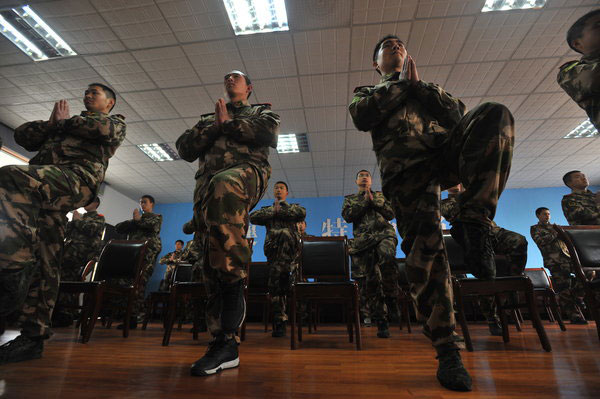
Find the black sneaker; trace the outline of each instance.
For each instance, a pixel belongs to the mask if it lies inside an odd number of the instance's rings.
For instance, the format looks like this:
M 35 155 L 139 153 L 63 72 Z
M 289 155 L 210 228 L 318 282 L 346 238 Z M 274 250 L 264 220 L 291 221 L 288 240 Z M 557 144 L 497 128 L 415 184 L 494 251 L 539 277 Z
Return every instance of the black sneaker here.
M 441 385 L 447 389 L 457 391 L 471 391 L 472 385 L 472 381 L 470 376 L 464 366 L 458 349 L 448 349 L 439 354 L 438 355 L 439 365 L 437 373 L 437 378 Z
M 206 376 L 220 372 L 221 370 L 238 367 L 239 365 L 238 345 L 235 338 L 227 338 L 223 335 L 217 337 L 210 342 L 207 350 L 204 356 L 191 365 L 191 375 L 196 376 Z
M 458 244 L 462 247 L 464 254 L 464 258 L 467 268 L 476 278 L 486 280 L 494 279 L 496 275 L 496 267 L 494 259 L 494 238 L 491 230 L 491 226 L 475 223 L 454 222 L 450 231 L 451 235 Z
M 493 336 L 502 336 L 502 328 L 500 324 L 496 321 L 492 321 L 494 322 L 488 322 L 488 325 L 490 333 Z
M 390 337 L 389 326 L 387 321 L 385 320 L 380 320 L 378 321 L 377 322 L 377 329 L 378 327 L 377 336 L 379 338 L 388 338 Z
M 286 333 L 286 325 L 284 321 L 276 321 L 273 325 L 272 337 L 284 337 Z
M 0 364 L 23 361 L 41 358 L 43 350 L 43 339 L 41 338 L 32 339 L 23 335 L 19 335 L 14 339 L 0 346 Z

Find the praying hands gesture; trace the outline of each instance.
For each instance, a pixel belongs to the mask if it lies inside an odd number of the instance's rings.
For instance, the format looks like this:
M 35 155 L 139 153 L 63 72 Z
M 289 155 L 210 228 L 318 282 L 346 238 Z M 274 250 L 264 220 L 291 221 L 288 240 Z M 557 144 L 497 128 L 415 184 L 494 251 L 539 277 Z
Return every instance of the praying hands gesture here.
M 215 123 L 217 126 L 221 126 L 224 122 L 230 120 L 225 101 L 223 98 L 219 98 L 215 105 Z
M 133 212 L 133 219 L 137 221 L 139 221 L 141 218 L 141 214 L 138 208 L 135 208 Z
M 50 124 L 54 124 L 61 120 L 70 118 L 70 114 L 69 107 L 67 100 L 62 99 L 55 103 L 54 107 L 49 120 Z
M 364 197 L 366 201 L 372 202 L 373 200 L 373 196 L 370 189 L 364 192 Z
M 414 61 L 410 55 L 409 54 L 407 62 L 406 77 L 406 79 L 412 84 L 410 85 L 415 85 L 420 81 L 415 62 Z

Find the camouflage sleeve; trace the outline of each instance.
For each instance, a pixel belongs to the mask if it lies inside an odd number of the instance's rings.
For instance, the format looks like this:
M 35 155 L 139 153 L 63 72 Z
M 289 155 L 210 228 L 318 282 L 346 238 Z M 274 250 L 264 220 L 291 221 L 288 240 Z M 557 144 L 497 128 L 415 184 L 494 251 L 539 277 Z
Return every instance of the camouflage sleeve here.
M 570 225 L 578 225 L 595 224 L 595 220 L 600 216 L 591 210 L 584 207 L 575 200 L 568 198 L 564 198 L 561 202 L 562 207 L 564 215 Z
M 458 202 L 455 198 L 449 197 L 441 201 L 440 206 L 441 215 L 448 221 L 451 222 L 457 217 L 459 212 L 459 207 Z
M 276 149 L 280 122 L 279 116 L 270 110 L 266 108 L 261 111 L 259 115 L 249 117 L 235 118 L 224 122 L 222 126 L 224 134 L 230 137 L 235 141 L 241 143 L 254 144 L 260 146 L 269 146 Z
M 362 88 L 356 92 L 349 106 L 349 111 L 354 124 L 358 130 L 364 131 L 368 131 L 378 125 L 384 120 L 401 104 L 406 101 L 410 91 L 408 81 L 405 80 L 401 81 L 390 81 L 384 82 L 372 88 Z
M 124 140 L 126 133 L 126 125 L 124 119 L 117 115 L 108 116 L 101 114 L 94 114 L 85 116 L 74 116 L 68 119 L 59 120 L 56 124 L 57 130 L 63 134 L 81 137 L 87 139 L 101 140 L 101 141 L 113 144 L 119 144 Z
M 160 233 L 162 222 L 162 215 L 146 213 L 143 213 L 140 220 L 133 220 L 135 226 L 141 229 L 158 234 Z
M 71 220 L 70 222 L 68 222 L 66 226 L 65 235 L 67 238 L 70 237 L 73 232 L 73 224 Z
M 291 204 L 287 207 L 282 207 L 278 213 L 279 217 L 290 221 L 299 222 L 305 219 L 306 215 L 306 211 L 305 208 L 297 204 Z
M 342 209 L 342 216 L 347 223 L 353 223 L 359 220 L 364 214 L 370 205 L 367 200 L 364 199 L 364 196 L 359 195 L 357 196 L 353 196 L 345 197 Z
M 453 97 L 436 84 L 428 83 L 421 81 L 414 86 L 414 92 L 419 101 L 424 105 L 428 112 L 430 112 L 442 126 L 449 129 L 455 127 L 464 114 L 466 107 L 460 100 Z
M 85 219 L 74 220 L 71 222 L 74 229 L 78 230 L 80 232 L 84 235 L 91 238 L 95 238 L 101 236 L 104 226 L 104 222 L 100 223 L 99 221 L 91 219 L 87 219 L 83 218 Z
M 557 77 L 557 81 L 560 86 L 581 108 L 585 110 L 592 123 L 597 127 L 600 122 L 600 62 L 590 62 L 592 63 L 573 61 L 562 66 Z
M 170 258 L 173 253 L 174 252 L 170 252 L 160 258 L 159 263 L 160 265 L 165 264 L 169 262 L 170 262 Z
M 551 231 L 543 228 L 539 228 L 536 224 L 530 227 L 530 234 L 532 238 L 536 244 L 540 249 L 544 248 L 554 243 L 557 239 L 557 235 L 553 235 Z
M 176 141 L 176 147 L 181 158 L 189 162 L 192 162 L 205 153 L 214 143 L 221 133 L 221 129 L 214 124 L 214 119 L 211 117 L 201 117 L 200 121 L 191 129 L 186 130 Z
M 274 214 L 274 208 L 271 206 L 267 206 L 253 212 L 249 215 L 250 221 L 252 224 L 264 226 L 269 221 L 273 218 Z
M 27 150 L 33 152 L 38 151 L 47 138 L 51 133 L 55 132 L 55 128 L 50 125 L 48 121 L 39 120 L 39 121 L 28 122 L 16 128 L 14 132 L 14 138 L 17 144 L 18 144 Z
M 127 234 L 131 232 L 134 228 L 133 220 L 127 220 L 116 224 L 115 227 L 116 231 L 120 234 Z
M 390 203 L 381 192 L 376 192 L 373 199 L 373 205 L 374 209 L 384 217 L 387 221 L 394 219 L 395 215 Z

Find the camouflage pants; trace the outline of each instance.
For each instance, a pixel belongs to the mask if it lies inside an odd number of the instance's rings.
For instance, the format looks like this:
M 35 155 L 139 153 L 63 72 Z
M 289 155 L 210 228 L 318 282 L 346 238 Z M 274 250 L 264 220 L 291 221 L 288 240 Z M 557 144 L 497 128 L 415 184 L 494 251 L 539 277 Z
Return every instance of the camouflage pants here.
M 140 289 L 137 294 L 132 310 L 132 315 L 136 316 L 144 312 L 146 307 L 145 300 L 145 295 L 147 284 L 151 277 L 153 273 L 157 257 L 160 251 L 153 251 L 149 249 L 146 253 L 143 265 L 143 270 L 141 274 L 140 281 Z
M 578 298 L 583 298 L 585 294 L 584 288 L 578 279 L 571 275 L 571 268 L 570 259 L 565 257 L 565 263 L 548 263 L 544 266 L 549 269 L 552 275 L 553 289 L 557 293 L 562 317 L 566 319 L 570 319 L 579 314 L 579 309 L 577 303 Z
M 31 337 L 40 336 L 48 337 L 50 333 L 49 325 L 58 292 L 59 278 L 59 270 L 62 256 L 67 212 L 85 205 L 90 201 L 94 194 L 77 173 L 67 167 L 30 165 L 32 166 L 7 166 L 0 169 L 0 314 L 7 314 L 18 309 L 22 310 L 19 319 L 23 334 Z
M 398 280 L 398 271 L 395 259 L 397 242 L 396 237 L 389 237 L 383 239 L 375 246 L 364 251 L 352 255 L 352 264 L 360 270 L 364 270 L 364 284 L 359 284 L 359 289 L 365 292 L 360 294 L 366 298 L 368 309 L 372 321 L 387 320 L 388 312 L 386 301 L 397 301 L 399 293 Z
M 527 262 L 527 251 L 528 243 L 525 237 L 518 233 L 498 227 L 493 227 L 492 232 L 496 242 L 494 248 L 494 253 L 506 256 L 508 269 L 503 271 L 498 270 L 497 276 L 515 276 L 522 275 Z M 494 297 L 480 297 L 479 302 L 482 312 L 489 322 L 499 322 L 499 317 L 497 313 L 497 308 Z
M 207 326 L 213 337 L 222 333 L 220 317 L 222 305 L 221 298 L 221 285 L 234 283 L 246 277 L 246 266 L 251 260 L 252 250 L 246 238 L 249 221 L 249 212 L 253 209 L 264 194 L 267 178 L 251 165 L 243 164 L 222 171 L 197 185 L 195 194 L 194 223 L 197 235 L 205 237 L 203 269 L 205 286 L 207 293 L 206 314 Z
M 88 259 L 88 254 L 79 247 L 75 245 L 69 245 L 65 245 L 62 261 L 60 268 L 60 277 L 61 281 L 80 281 L 81 279 L 82 270 L 90 259 Z M 54 313 L 63 313 L 72 316 L 76 313 L 73 307 L 78 305 L 79 295 L 63 294 L 57 299 L 55 311 Z
M 440 148 L 431 150 L 430 158 L 423 163 L 407 169 L 383 181 L 383 191 L 385 196 L 390 199 L 396 215 L 399 232 L 403 239 L 401 247 L 406 256 L 406 269 L 412 295 L 416 303 L 417 317 L 425 323 L 424 330 L 431 339 L 434 346 L 445 345 L 455 345 L 455 322 L 450 271 L 441 229 L 440 194 L 441 186 L 450 187 L 462 182 L 466 190 L 460 197 L 461 211 L 457 219 L 490 225 L 494 216 L 498 200 L 508 178 L 514 141 L 513 118 L 507 108 L 499 104 L 487 103 L 479 106 L 465 115 L 456 127 L 450 131 L 447 143 Z
M 271 304 L 273 315 L 273 321 L 278 322 L 287 321 L 288 317 L 286 313 L 287 299 L 289 295 L 291 287 L 293 270 L 292 269 L 293 258 L 283 255 L 285 256 L 276 256 L 274 261 L 272 257 L 268 257 L 269 265 L 268 287 L 271 298 Z

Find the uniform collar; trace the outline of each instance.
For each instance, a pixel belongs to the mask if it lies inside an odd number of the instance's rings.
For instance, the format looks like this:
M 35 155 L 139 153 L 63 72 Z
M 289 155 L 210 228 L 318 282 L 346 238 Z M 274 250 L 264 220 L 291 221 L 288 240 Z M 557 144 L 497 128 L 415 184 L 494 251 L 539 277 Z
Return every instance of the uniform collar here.
M 230 108 L 236 109 L 250 106 L 249 102 L 246 100 L 244 101 L 239 101 L 231 102 L 227 103 L 227 107 Z
M 94 116 L 98 116 L 107 117 L 110 115 L 107 113 L 93 111 L 89 111 L 85 110 L 81 112 L 80 116 L 85 117 Z
M 550 224 L 550 222 L 546 222 L 538 221 L 538 223 L 536 224 L 543 226 L 551 225 Z
M 394 80 L 399 80 L 400 74 L 402 72 L 396 71 L 395 72 L 389 73 L 381 76 L 381 78 L 380 83 L 381 83 Z
M 90 212 L 86 212 L 85 215 L 92 217 L 90 216 L 96 216 L 98 214 L 97 211 L 88 211 Z

